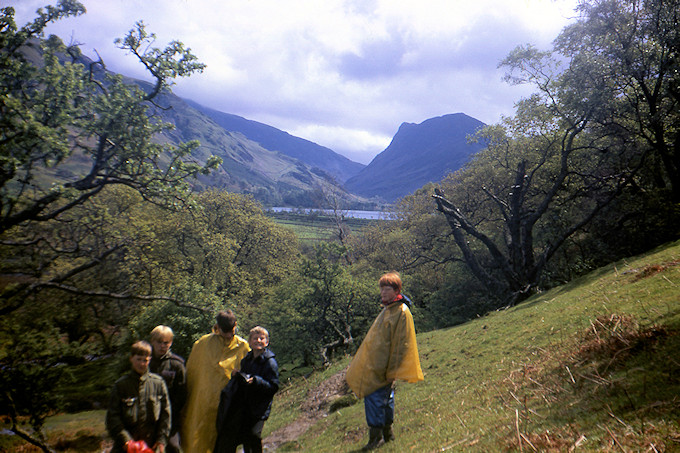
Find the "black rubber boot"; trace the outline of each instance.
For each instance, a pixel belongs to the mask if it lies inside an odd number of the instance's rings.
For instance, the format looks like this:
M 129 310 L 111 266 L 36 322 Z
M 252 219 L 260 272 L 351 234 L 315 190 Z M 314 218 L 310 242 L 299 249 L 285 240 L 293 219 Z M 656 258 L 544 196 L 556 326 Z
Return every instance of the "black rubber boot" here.
M 390 424 L 383 427 L 382 432 L 383 440 L 384 438 L 385 443 L 395 440 L 395 436 L 392 429 L 392 425 Z
M 362 448 L 362 451 L 369 451 L 377 448 L 382 440 L 383 434 L 383 427 L 369 427 L 369 440 L 367 444 Z

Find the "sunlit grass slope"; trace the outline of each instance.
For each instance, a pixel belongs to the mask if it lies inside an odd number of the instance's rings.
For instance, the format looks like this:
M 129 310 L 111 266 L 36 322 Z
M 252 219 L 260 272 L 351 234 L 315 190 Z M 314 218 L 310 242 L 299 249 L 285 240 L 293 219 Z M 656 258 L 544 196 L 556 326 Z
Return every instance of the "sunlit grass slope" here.
M 533 452 L 680 452 L 680 286 L 680 241 L 639 257 L 623 260 L 598 270 L 567 285 L 539 295 L 511 309 L 498 312 L 454 328 L 418 334 L 418 340 L 425 381 L 417 384 L 397 384 L 396 441 L 379 447 L 381 452 Z M 353 452 L 365 444 L 367 435 L 362 402 L 331 412 L 294 441 L 283 445 L 278 451 L 331 452 Z M 46 425 L 48 441 L 62 452 L 102 451 L 104 410 L 48 418 Z M 264 436 L 296 421 L 303 405 L 309 407 L 309 391 L 348 365 L 346 359 L 327 370 L 284 386 L 275 398 L 271 418 L 265 425 Z M 0 451 L 39 451 L 14 437 L 1 434 Z
M 398 440 L 380 447 L 380 452 L 494 451 L 680 451 L 680 241 L 642 256 L 614 263 L 562 287 L 540 294 L 517 306 L 453 328 L 417 335 L 425 380 L 422 384 L 397 384 L 395 432 Z M 327 415 L 293 443 L 279 450 L 324 452 L 357 450 L 368 440 L 362 402 Z M 293 420 L 306 391 L 313 383 L 301 381 L 278 395 L 264 434 Z

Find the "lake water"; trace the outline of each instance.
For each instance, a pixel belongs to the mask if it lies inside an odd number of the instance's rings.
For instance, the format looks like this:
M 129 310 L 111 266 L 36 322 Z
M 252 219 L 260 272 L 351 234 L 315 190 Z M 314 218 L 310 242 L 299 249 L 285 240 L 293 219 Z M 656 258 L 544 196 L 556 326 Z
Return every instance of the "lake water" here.
M 346 210 L 341 210 L 340 212 L 342 216 L 350 218 L 370 219 L 379 220 L 392 220 L 392 213 L 383 211 Z M 334 210 L 328 209 L 296 208 L 286 207 L 272 207 L 265 209 L 274 212 L 290 212 L 306 214 L 317 213 L 328 215 L 332 215 Z

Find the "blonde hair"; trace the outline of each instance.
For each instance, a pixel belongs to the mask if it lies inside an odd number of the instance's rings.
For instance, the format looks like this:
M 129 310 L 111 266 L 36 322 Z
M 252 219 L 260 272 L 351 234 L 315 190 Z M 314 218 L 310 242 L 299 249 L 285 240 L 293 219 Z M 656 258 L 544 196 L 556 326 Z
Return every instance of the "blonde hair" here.
M 158 325 L 151 331 L 150 336 L 151 341 L 158 341 L 156 340 L 162 341 L 162 339 L 169 336 L 171 341 L 174 337 L 173 331 L 170 327 L 163 325 Z
M 265 336 L 266 336 L 267 340 L 269 340 L 269 332 L 264 328 L 260 326 L 255 326 L 250 330 L 249 335 L 249 340 L 253 335 L 257 334 L 261 334 Z

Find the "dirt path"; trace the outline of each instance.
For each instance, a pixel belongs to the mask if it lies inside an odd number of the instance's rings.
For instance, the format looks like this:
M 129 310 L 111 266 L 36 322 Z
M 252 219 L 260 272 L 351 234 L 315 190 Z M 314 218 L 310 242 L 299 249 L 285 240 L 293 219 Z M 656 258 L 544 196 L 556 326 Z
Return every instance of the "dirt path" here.
M 301 406 L 302 414 L 299 418 L 292 423 L 273 432 L 263 440 L 263 446 L 266 451 L 272 452 L 285 443 L 294 441 L 303 434 L 320 419 L 327 415 L 330 404 L 338 398 L 349 392 L 345 379 L 345 369 L 327 379 L 313 389 L 309 391 L 307 397 Z

